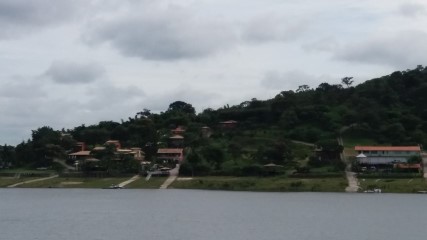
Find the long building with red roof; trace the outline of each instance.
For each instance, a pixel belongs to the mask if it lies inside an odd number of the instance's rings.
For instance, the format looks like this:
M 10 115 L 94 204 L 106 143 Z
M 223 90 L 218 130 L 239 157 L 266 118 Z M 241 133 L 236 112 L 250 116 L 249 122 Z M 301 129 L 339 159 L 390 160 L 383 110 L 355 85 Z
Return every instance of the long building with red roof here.
M 356 157 L 359 163 L 366 164 L 380 164 L 401 163 L 407 163 L 408 159 L 414 156 L 420 156 L 421 152 L 420 146 L 355 146 L 355 150 L 358 154 Z

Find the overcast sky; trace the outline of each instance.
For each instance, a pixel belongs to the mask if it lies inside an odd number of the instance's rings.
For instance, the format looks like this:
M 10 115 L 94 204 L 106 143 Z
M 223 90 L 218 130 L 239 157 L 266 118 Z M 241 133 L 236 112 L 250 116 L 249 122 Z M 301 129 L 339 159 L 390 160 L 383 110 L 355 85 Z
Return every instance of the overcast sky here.
M 271 98 L 283 90 L 294 90 L 304 83 L 314 88 L 323 82 L 338 83 L 342 77 L 352 76 L 357 83 L 398 70 L 404 70 L 427 64 L 427 1 L 421 0 L 250 0 L 65 0 L 0 0 L 0 142 L 14 145 L 29 138 L 32 130 L 45 125 L 58 129 L 94 124 L 102 120 L 120 121 L 145 108 L 157 112 L 166 110 L 171 101 L 181 100 L 192 104 L 199 111 L 209 107 L 217 108 L 226 104 L 234 105 L 252 98 L 263 99 Z

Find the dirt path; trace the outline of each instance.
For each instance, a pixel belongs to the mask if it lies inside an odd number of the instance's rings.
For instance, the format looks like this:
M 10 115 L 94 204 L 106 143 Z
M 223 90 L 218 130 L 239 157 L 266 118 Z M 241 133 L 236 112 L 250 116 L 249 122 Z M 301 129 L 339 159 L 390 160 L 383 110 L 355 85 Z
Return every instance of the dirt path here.
M 36 179 L 21 182 L 11 185 L 8 186 L 8 188 L 13 188 L 18 186 L 21 185 L 25 184 L 30 183 L 41 181 L 42 181 L 58 177 L 58 175 L 54 175 L 49 177 Z
M 344 150 L 340 155 L 341 159 L 346 165 L 345 171 L 347 180 L 348 181 L 348 185 L 345 190 L 347 192 L 357 192 L 359 188 L 359 185 L 358 180 L 355 173 L 351 171 L 351 163 L 347 158 L 345 155 L 345 154 Z M 338 143 L 343 146 L 344 146 L 344 144 L 343 140 L 341 136 L 340 135 L 337 139 Z
M 170 174 L 168 178 L 165 181 L 160 187 L 160 189 L 167 189 L 171 183 L 172 184 L 175 181 L 178 176 L 179 170 L 180 165 L 178 163 L 175 168 L 171 170 L 170 169 Z
M 72 171 L 75 170 L 75 167 L 69 166 L 71 165 L 66 164 L 65 160 L 59 159 L 54 159 L 53 161 L 58 163 L 63 166 L 66 170 Z

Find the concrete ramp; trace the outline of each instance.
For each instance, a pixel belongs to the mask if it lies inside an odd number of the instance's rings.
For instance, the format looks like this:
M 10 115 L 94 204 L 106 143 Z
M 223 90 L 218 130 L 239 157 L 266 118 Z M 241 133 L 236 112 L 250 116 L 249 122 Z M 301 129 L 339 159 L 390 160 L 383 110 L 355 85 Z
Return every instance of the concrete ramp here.
M 121 183 L 117 185 L 117 186 L 122 188 L 131 183 L 139 179 L 140 177 L 140 175 L 136 175 L 134 176 L 128 180 Z
M 178 163 L 174 169 L 170 170 L 170 174 L 168 178 L 165 181 L 160 187 L 160 189 L 167 189 L 171 183 L 172 184 L 175 181 L 178 176 L 179 172 L 179 168 L 180 166 Z

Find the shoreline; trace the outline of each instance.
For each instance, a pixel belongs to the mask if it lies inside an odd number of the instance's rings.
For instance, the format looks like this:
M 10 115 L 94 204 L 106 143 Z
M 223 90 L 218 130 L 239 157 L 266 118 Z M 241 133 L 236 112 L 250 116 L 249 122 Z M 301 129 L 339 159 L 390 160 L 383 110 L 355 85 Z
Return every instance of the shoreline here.
M 216 176 L 208 176 L 210 177 L 179 178 L 170 185 L 168 189 L 218 190 L 234 191 L 273 192 L 344 192 L 347 186 L 347 182 L 345 178 L 297 178 L 271 177 L 248 177 Z M 0 188 L 50 188 L 73 189 L 98 189 L 107 188 L 113 185 L 117 185 L 130 179 L 128 178 L 72 178 L 57 177 L 40 180 L 23 178 L 22 179 L 0 178 Z M 363 193 L 364 190 L 378 188 L 382 189 L 382 193 L 418 193 L 422 191 L 427 191 L 427 183 L 423 178 L 415 179 L 367 179 L 360 181 L 361 187 L 357 193 Z M 126 189 L 159 189 L 166 179 L 166 177 L 154 177 L 147 181 L 143 178 L 139 178 L 124 187 Z

